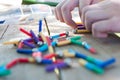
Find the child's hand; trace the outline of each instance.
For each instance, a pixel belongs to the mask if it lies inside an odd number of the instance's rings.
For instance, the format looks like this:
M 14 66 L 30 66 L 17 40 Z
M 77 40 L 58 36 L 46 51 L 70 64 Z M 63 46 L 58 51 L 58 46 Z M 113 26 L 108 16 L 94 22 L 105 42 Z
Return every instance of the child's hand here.
M 92 31 L 93 36 L 98 37 L 107 37 L 108 35 L 108 33 L 119 32 L 120 32 L 120 1 L 118 0 L 104 0 L 106 1 L 99 2 L 99 3 L 87 6 L 82 9 L 82 17 L 81 17 L 83 22 L 87 29 Z
M 55 12 L 56 18 L 62 22 L 64 22 L 69 25 L 73 28 L 76 28 L 77 26 L 77 25 L 72 19 L 71 11 L 76 7 L 78 7 L 79 3 L 79 0 L 64 0 L 64 1 L 57 5 L 56 9 L 55 7 Z
M 62 22 L 63 22 L 69 25 L 73 28 L 76 28 L 77 26 L 77 25 L 72 19 L 71 11 L 76 7 L 79 7 L 79 11 L 80 15 L 81 13 L 82 8 L 87 7 L 85 6 L 90 5 L 98 2 L 102 0 L 64 0 L 64 1 L 58 4 L 54 11 L 55 11 L 55 14 L 56 18 Z

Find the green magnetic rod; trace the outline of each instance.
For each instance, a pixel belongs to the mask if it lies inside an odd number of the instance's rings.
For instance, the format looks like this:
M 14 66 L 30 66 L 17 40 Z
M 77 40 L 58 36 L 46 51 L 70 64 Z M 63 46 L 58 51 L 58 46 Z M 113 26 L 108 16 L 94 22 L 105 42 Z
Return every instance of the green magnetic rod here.
M 56 2 L 44 1 L 46 2 L 41 2 L 34 0 L 23 0 L 22 4 L 45 4 L 51 6 L 57 6 L 58 3 Z

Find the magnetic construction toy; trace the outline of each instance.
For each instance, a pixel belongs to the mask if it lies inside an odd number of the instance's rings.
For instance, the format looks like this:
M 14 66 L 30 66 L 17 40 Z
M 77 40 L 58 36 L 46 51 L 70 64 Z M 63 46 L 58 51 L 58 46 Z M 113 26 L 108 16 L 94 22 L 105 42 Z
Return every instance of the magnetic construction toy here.
M 31 37 L 23 40 L 13 41 L 4 42 L 5 45 L 10 44 L 15 44 L 17 47 L 16 51 L 18 52 L 16 53 L 30 55 L 32 56 L 29 58 L 19 58 L 15 59 L 9 63 L 5 65 L 1 65 L 0 68 L 0 76 L 6 76 L 10 74 L 11 73 L 10 69 L 15 65 L 19 63 L 33 63 L 42 64 L 46 66 L 45 69 L 48 72 L 52 72 L 56 69 L 60 69 L 67 68 L 71 67 L 71 59 L 69 58 L 79 58 L 78 63 L 83 66 L 89 70 L 90 70 L 98 74 L 103 74 L 106 67 L 107 67 L 112 64 L 116 61 L 115 58 L 111 58 L 105 61 L 98 59 L 91 57 L 93 56 L 88 56 L 80 52 L 76 51 L 72 49 L 62 50 L 64 51 L 55 52 L 54 49 L 55 47 L 64 46 L 70 44 L 77 45 L 84 48 L 90 52 L 90 53 L 95 54 L 96 54 L 96 50 L 87 43 L 87 42 L 79 40 L 81 39 L 81 36 L 75 36 L 71 37 L 69 36 L 69 32 L 65 32 L 51 36 L 46 36 L 41 32 L 42 28 L 42 20 L 40 20 L 39 23 L 39 35 L 36 35 L 31 29 L 29 32 L 25 30 L 22 28 L 20 28 L 20 31 L 24 33 L 26 35 Z M 45 51 L 47 51 L 47 49 L 49 54 L 44 54 Z M 84 26 L 81 24 L 79 24 L 79 26 Z

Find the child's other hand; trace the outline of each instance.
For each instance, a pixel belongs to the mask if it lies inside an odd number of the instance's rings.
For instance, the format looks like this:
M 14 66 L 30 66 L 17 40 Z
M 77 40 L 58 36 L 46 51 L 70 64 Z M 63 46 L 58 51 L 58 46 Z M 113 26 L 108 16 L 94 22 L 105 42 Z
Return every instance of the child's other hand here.
M 83 22 L 87 29 L 92 31 L 93 36 L 98 37 L 107 37 L 108 35 L 108 33 L 119 32 L 120 32 L 120 1 L 118 0 L 104 0 L 106 1 L 99 2 L 99 3 L 87 6 L 82 9 L 82 17 L 81 17 Z

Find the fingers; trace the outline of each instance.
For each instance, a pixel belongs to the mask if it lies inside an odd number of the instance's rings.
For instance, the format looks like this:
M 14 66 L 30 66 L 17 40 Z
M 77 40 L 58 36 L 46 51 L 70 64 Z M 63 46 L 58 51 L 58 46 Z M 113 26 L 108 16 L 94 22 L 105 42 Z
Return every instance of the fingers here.
M 61 8 L 66 1 L 67 0 L 64 0 L 64 1 L 58 4 L 56 8 L 55 6 L 54 13 L 55 11 L 55 15 L 57 19 L 57 20 L 61 20 L 59 21 L 64 22 L 61 10 Z
M 77 26 L 77 25 L 72 19 L 71 10 L 67 9 L 66 10 L 66 6 L 63 6 L 62 11 L 63 9 L 62 13 L 63 19 L 65 23 L 69 25 L 73 28 L 76 28 Z
M 87 6 L 100 2 L 102 0 L 79 0 L 79 9 L 80 13 L 79 13 L 81 16 L 82 9 Z
M 102 1 L 102 0 L 87 0 L 86 2 L 85 0 L 79 0 L 82 1 L 80 2 L 81 3 L 81 5 L 79 5 L 81 7 L 81 11 L 80 11 L 81 12 L 80 15 L 81 15 L 81 20 L 83 21 L 84 24 L 84 15 L 87 11 L 90 11 L 90 10 L 99 10 L 101 7 L 99 6 L 107 1 Z M 81 2 L 84 2 L 84 4 L 82 4 Z M 83 6 L 82 5 L 83 5 Z
M 117 17 L 115 16 L 106 20 L 104 20 L 98 21 L 92 24 L 92 33 L 94 37 L 104 38 L 108 36 L 108 33 L 120 32 L 120 23 L 119 25 L 120 18 L 118 15 Z
M 75 1 L 71 0 L 64 0 L 63 2 L 58 5 L 55 9 L 55 12 L 56 18 L 62 22 L 64 22 L 74 28 L 78 27 L 77 26 L 77 24 L 72 20 L 72 16 L 71 11 L 76 7 L 78 7 L 78 0 L 73 0 Z
M 95 4 L 88 6 L 84 8 L 83 7 L 82 13 L 82 17 L 81 17 L 83 22 L 85 26 L 88 30 L 92 30 L 92 32 L 93 36 L 98 37 L 107 37 L 108 34 L 107 33 L 111 31 L 110 27 L 111 27 L 109 24 L 110 21 L 107 21 L 111 18 L 111 14 L 109 13 L 108 13 L 100 7 L 99 6 L 98 4 Z
M 109 32 L 112 32 L 112 28 L 113 26 L 111 24 L 111 20 L 109 19 L 107 20 L 105 20 L 99 21 L 95 23 L 93 23 L 92 28 L 92 35 L 95 37 L 103 38 L 107 37 Z
M 106 20 L 110 18 L 112 16 L 110 14 L 103 10 L 91 10 L 93 11 L 89 10 L 91 11 L 87 11 L 84 16 L 84 24 L 86 28 L 86 29 L 91 30 L 92 24 L 99 21 L 104 20 Z
M 84 24 L 86 13 L 90 11 L 101 10 L 101 8 L 96 4 L 92 5 L 90 5 L 86 7 L 83 8 L 82 12 L 81 19 L 83 22 Z M 94 15 L 95 15 L 95 14 L 94 13 Z M 97 15 L 96 14 L 96 16 L 97 16 Z
M 105 1 L 103 1 L 92 5 L 90 5 L 88 6 L 83 8 L 82 13 L 81 19 L 83 23 L 88 30 L 91 30 L 92 24 L 92 23 L 97 22 L 95 21 L 105 20 L 112 17 L 112 13 L 108 13 L 106 9 L 105 10 L 104 6 L 101 6 L 107 2 Z
M 93 36 L 97 37 L 101 37 L 103 38 L 108 36 L 108 33 L 120 32 L 120 26 L 119 22 L 120 20 L 119 12 L 119 8 L 117 7 L 117 3 L 113 1 L 106 0 L 95 4 L 85 6 L 84 8 L 83 6 L 81 18 L 83 22 L 83 23 L 87 29 L 91 30 L 93 35 Z

